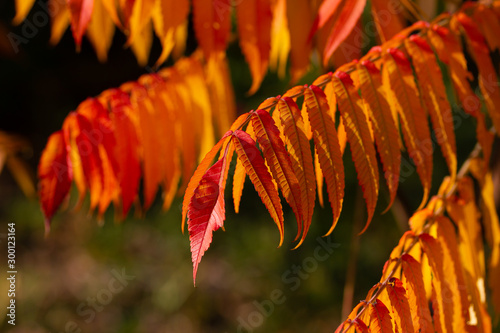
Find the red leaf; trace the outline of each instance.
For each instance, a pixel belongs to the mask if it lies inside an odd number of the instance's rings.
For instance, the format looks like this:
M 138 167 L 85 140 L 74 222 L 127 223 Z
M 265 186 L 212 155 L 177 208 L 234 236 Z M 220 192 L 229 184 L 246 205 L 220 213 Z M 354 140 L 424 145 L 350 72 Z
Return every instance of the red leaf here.
M 209 59 L 211 54 L 226 50 L 231 26 L 231 16 L 232 6 L 231 1 L 227 0 L 212 1 L 200 0 L 192 0 L 194 27 L 197 39 L 206 59 Z
M 332 29 L 326 44 L 323 56 L 323 63 L 326 64 L 334 52 L 342 42 L 346 39 L 353 29 L 363 12 L 367 0 L 349 0 L 351 1 L 346 1 L 342 10 Z
M 38 169 L 39 183 L 39 192 L 40 200 L 45 219 L 45 223 L 46 233 L 50 228 L 50 220 L 68 193 L 71 186 L 70 167 L 68 164 L 68 154 L 66 148 L 66 144 L 64 140 L 63 132 L 61 130 L 52 134 L 49 138 L 46 146 L 42 153 Z
M 71 27 L 76 44 L 78 49 L 80 49 L 82 37 L 85 32 L 90 21 L 93 9 L 94 0 L 66 0 L 69 8 L 71 21 Z
M 225 156 L 210 167 L 203 176 L 190 201 L 188 215 L 188 228 L 190 237 L 193 267 L 193 279 L 195 283 L 198 266 L 204 253 L 209 247 L 212 240 L 212 233 L 224 225 L 225 213 L 225 209 L 223 192 L 224 192 L 223 186 L 224 172 L 226 168 L 226 161 Z

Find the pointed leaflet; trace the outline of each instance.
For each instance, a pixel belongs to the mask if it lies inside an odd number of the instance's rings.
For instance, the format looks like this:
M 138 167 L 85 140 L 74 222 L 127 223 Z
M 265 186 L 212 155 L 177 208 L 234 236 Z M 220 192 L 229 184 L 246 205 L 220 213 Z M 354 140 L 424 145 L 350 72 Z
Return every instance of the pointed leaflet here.
M 39 187 L 39 195 L 42 208 L 45 218 L 45 223 L 46 233 L 50 228 L 50 221 L 57 209 L 65 198 L 69 191 L 71 186 L 70 170 L 71 166 L 68 163 L 66 145 L 62 131 L 57 131 L 50 136 L 46 146 L 42 153 L 38 167 Z
M 282 243 L 284 234 L 283 223 L 283 214 L 278 192 L 273 183 L 272 178 L 268 171 L 260 152 L 255 145 L 255 141 L 246 133 L 240 130 L 236 130 L 232 136 L 232 141 L 234 144 L 238 157 L 242 162 L 248 175 L 260 197 L 278 227 L 280 235 L 279 247 Z
M 128 36 L 127 45 L 131 45 L 135 40 L 136 38 L 140 38 L 143 36 L 140 36 L 142 32 L 151 20 L 151 18 L 155 2 L 155 0 L 134 0 L 130 17 L 126 25 L 128 28 L 129 34 Z
M 452 299 L 453 291 L 448 280 L 449 276 L 445 275 L 443 270 L 444 260 L 442 248 L 439 242 L 435 238 L 425 232 L 418 237 L 423 250 L 428 258 L 430 267 L 431 267 L 433 276 L 432 281 L 433 288 L 436 293 L 436 298 L 438 310 L 438 314 L 444 332 L 453 332 L 452 327 L 453 320 L 454 306 L 460 306 L 460 299 Z
M 498 78 L 496 74 L 495 68 L 490 57 L 488 48 L 483 37 L 470 17 L 461 12 L 454 16 L 464 29 L 469 50 L 478 68 L 479 73 L 478 77 L 479 81 L 479 85 L 490 117 L 497 131 L 500 131 L 500 88 L 498 84 Z
M 148 22 L 139 33 L 138 37 L 134 39 L 130 46 L 137 60 L 138 65 L 142 67 L 146 66 L 148 62 L 150 53 L 151 46 L 153 41 L 153 37 L 152 24 Z
M 224 171 L 226 168 L 226 160 L 225 156 L 212 166 L 206 172 L 201 179 L 199 184 L 195 190 L 190 202 L 188 210 L 188 227 L 191 245 L 193 268 L 193 280 L 195 284 L 198 265 L 205 252 L 209 247 L 212 240 L 212 233 L 222 226 L 225 218 L 224 189 L 222 185 L 224 176 Z
M 364 60 L 356 65 L 359 81 L 359 87 L 365 111 L 368 115 L 372 125 L 376 144 L 384 170 L 384 175 L 389 189 L 390 197 L 388 208 L 391 207 L 396 195 L 399 181 L 401 158 L 399 143 L 399 135 L 393 118 L 390 112 L 389 103 L 387 99 L 382 85 L 380 72 L 370 60 Z
M 310 0 L 288 0 L 286 4 L 287 18 L 288 23 L 293 22 L 293 24 L 289 24 L 288 27 L 290 34 L 290 56 L 291 66 L 290 70 L 291 74 L 291 81 L 295 82 L 301 78 L 306 73 L 309 66 L 309 58 L 311 53 L 312 45 L 308 41 L 308 33 L 312 25 L 311 8 Z
M 378 298 L 373 303 L 369 303 L 370 319 L 369 328 L 370 326 L 370 332 L 376 333 L 380 332 L 381 333 L 389 333 L 393 332 L 392 321 L 389 310 L 387 308 Z
M 447 28 L 436 25 L 432 25 L 432 29 L 427 29 L 427 36 L 438 55 L 439 59 L 447 65 L 457 96 L 462 108 L 477 119 L 477 127 L 476 129 L 478 141 L 482 147 L 485 160 L 489 160 L 491 149 L 491 143 L 493 139 L 493 135 L 486 130 L 484 115 L 481 111 L 481 102 L 471 88 L 469 81 L 473 78 L 471 73 L 467 69 L 467 62 L 463 53 L 461 44 L 456 36 Z
M 451 295 L 447 294 L 449 299 L 451 297 L 453 302 L 452 306 L 453 310 L 453 332 L 466 331 L 468 316 L 468 311 L 469 305 L 467 292 L 465 288 L 466 284 L 463 274 L 463 268 L 461 264 L 456 234 L 454 226 L 448 218 L 443 216 L 437 216 L 435 225 L 437 228 L 436 238 L 441 245 L 443 256 L 443 272 L 451 291 Z
M 440 146 L 447 163 L 451 178 L 451 182 L 454 182 L 457 170 L 456 149 L 452 110 L 447 98 L 446 91 L 441 71 L 433 52 L 426 40 L 417 35 L 413 35 L 405 40 L 405 47 L 410 55 L 416 74 L 418 80 L 422 98 L 431 117 L 435 138 Z
M 176 41 L 174 35 L 178 29 L 180 29 L 187 19 L 190 9 L 188 0 L 162 1 L 156 0 L 152 9 L 152 17 L 156 34 L 162 43 L 163 50 L 156 64 L 162 64 L 168 57 L 173 48 Z
M 344 168 L 340 149 L 334 122 L 330 114 L 328 105 L 325 93 L 318 86 L 312 85 L 305 90 L 305 103 L 306 105 L 316 149 L 318 155 L 321 168 L 325 177 L 330 201 L 332 207 L 333 217 L 333 221 L 332 226 L 326 235 L 330 234 L 335 227 L 341 212 L 344 194 Z
M 235 211 L 237 214 L 239 211 L 239 207 L 243 190 L 246 177 L 246 173 L 245 168 L 241 160 L 237 158 L 237 161 L 233 177 L 233 199 Z M 235 121 L 231 127 L 233 131 L 240 128 L 246 121 L 250 119 L 250 112 L 242 115 Z M 255 141 L 255 135 L 252 124 L 253 123 L 249 122 L 246 129 L 246 133 Z
M 64 34 L 67 28 L 70 23 L 70 15 L 68 7 L 66 1 L 59 2 L 59 0 L 48 0 L 47 6 L 49 10 L 49 14 L 51 18 L 51 34 L 49 42 L 50 45 L 56 45 L 60 40 Z
M 206 172 L 222 145 L 226 140 L 226 138 L 233 133 L 229 130 L 219 141 L 207 154 L 203 159 L 198 166 L 196 170 L 190 179 L 185 192 L 183 201 L 182 212 L 182 230 L 184 230 L 184 223 L 189 207 L 192 198 L 195 190 L 200 182 L 203 176 Z
M 102 185 L 102 189 L 98 199 L 98 218 L 102 220 L 102 216 L 112 200 L 116 200 L 119 193 L 119 187 L 116 174 L 117 175 L 119 166 L 116 161 L 115 152 L 116 142 L 113 125 L 106 110 L 98 99 L 90 98 L 79 105 L 77 109 L 78 114 L 83 116 L 90 122 L 91 132 L 83 133 L 88 135 L 91 141 L 97 148 L 96 154 L 100 163 L 99 168 L 101 172 Z M 94 207 L 91 204 L 91 209 Z
M 15 0 L 15 10 L 16 14 L 12 21 L 12 24 L 17 25 L 18 25 L 23 22 L 35 3 L 35 0 Z
M 429 333 L 434 332 L 432 321 L 426 298 L 425 290 L 420 263 L 408 254 L 403 254 L 402 259 L 402 281 L 406 290 L 411 313 L 412 320 L 415 331 L 419 331 L 422 333 Z
M 309 141 L 306 136 L 301 113 L 296 103 L 289 97 L 283 97 L 278 100 L 277 110 L 279 114 L 285 137 L 285 141 L 292 163 L 293 171 L 297 177 L 300 187 L 301 200 L 303 223 L 302 236 L 300 241 L 296 246 L 300 246 L 308 232 L 311 222 L 314 209 L 315 199 L 315 184 L 313 164 Z M 299 233 L 301 232 L 299 227 Z
M 315 149 L 314 156 L 314 167 L 316 183 L 317 183 L 318 201 L 321 207 L 324 208 L 323 187 L 324 181 L 323 183 L 324 176 L 322 171 L 321 168 L 317 151 Z
M 296 176 L 293 170 L 290 158 L 280 137 L 280 133 L 273 120 L 267 111 L 260 109 L 255 112 L 252 116 L 252 123 L 259 145 L 263 151 L 264 157 L 271 170 L 272 174 L 288 203 L 292 208 L 296 217 L 298 226 L 302 226 L 303 216 L 301 189 Z
M 359 182 L 363 190 L 363 195 L 366 202 L 368 214 L 367 222 L 361 233 L 364 232 L 370 223 L 375 209 L 378 196 L 378 188 L 379 180 L 377 160 L 374 147 L 370 137 L 370 133 L 368 125 L 368 121 L 361 107 L 360 98 L 357 90 L 348 74 L 344 72 L 337 72 L 332 78 L 333 87 L 337 98 L 338 107 L 346 128 L 347 137 L 349 141 L 353 159 L 356 169 Z
M 386 289 L 390 302 L 390 307 L 394 315 L 394 320 L 397 326 L 401 332 L 413 332 L 414 330 L 413 324 L 411 318 L 411 313 L 405 289 L 402 283 L 399 279 L 393 277 L 389 279 L 387 284 Z
M 211 55 L 226 50 L 230 32 L 231 24 L 231 17 L 232 5 L 230 0 L 209 1 L 203 0 L 193 0 L 192 4 L 193 8 L 193 16 L 194 28 L 197 39 L 200 46 L 206 59 L 209 59 Z
M 120 188 L 122 204 L 121 218 L 125 217 L 137 195 L 141 173 L 138 151 L 139 149 L 139 141 L 135 127 L 130 118 L 131 107 L 128 95 L 120 90 L 117 89 L 112 91 L 109 97 L 109 103 L 111 110 L 110 118 L 113 123 L 114 133 L 116 140 L 116 159 L 119 169 L 117 176 Z
M 326 44 L 323 55 L 323 63 L 325 66 L 333 53 L 339 46 L 349 35 L 360 18 L 366 4 L 366 0 L 352 0 L 348 1 L 345 1 L 338 17 L 334 24 Z
M 246 0 L 241 2 L 236 6 L 237 16 L 237 24 L 239 36 L 240 46 L 247 62 L 249 65 L 253 81 L 248 93 L 251 94 L 255 93 L 259 87 L 267 70 L 269 59 L 271 36 L 271 23 L 272 19 L 271 0 Z
M 400 118 L 402 130 L 404 135 L 405 143 L 410 156 L 416 165 L 417 171 L 424 189 L 424 194 L 420 207 L 427 201 L 431 185 L 433 165 L 432 158 L 433 149 L 428 126 L 427 115 L 421 104 L 417 87 L 416 86 L 410 62 L 408 61 L 403 52 L 397 49 L 388 49 L 383 56 L 383 65 L 382 69 L 383 83 L 389 98 L 393 102 L 389 105 L 395 109 Z
M 90 121 L 84 115 L 77 113 L 71 113 L 66 119 L 63 125 L 63 131 L 65 136 L 65 140 L 67 145 L 71 144 L 71 148 L 76 150 L 79 160 L 79 165 L 74 164 L 73 168 L 81 170 L 85 181 L 86 187 L 88 187 L 90 192 L 90 210 L 93 210 L 99 203 L 103 188 L 103 182 L 102 163 L 99 154 L 98 142 L 92 136 L 94 130 Z
M 94 7 L 92 17 L 88 26 L 86 33 L 93 47 L 100 62 L 107 62 L 107 54 L 112 42 L 115 29 L 113 22 L 109 15 L 105 10 L 102 0 L 94 0 Z
M 66 0 L 69 8 L 71 24 L 73 35 L 78 51 L 80 48 L 82 37 L 86 30 L 91 18 L 94 4 L 94 0 Z

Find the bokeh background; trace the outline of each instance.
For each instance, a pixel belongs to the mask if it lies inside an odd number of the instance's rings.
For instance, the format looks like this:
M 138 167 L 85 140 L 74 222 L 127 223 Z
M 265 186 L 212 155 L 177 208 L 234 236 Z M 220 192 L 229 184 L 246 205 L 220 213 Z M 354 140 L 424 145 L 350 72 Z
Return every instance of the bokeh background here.
M 320 208 L 318 202 L 308 238 L 300 248 L 292 250 L 297 227 L 291 210 L 285 210 L 286 233 L 284 245 L 278 249 L 279 232 L 247 179 L 240 213 L 236 216 L 228 192 L 225 231 L 215 231 L 212 245 L 200 264 L 196 288 L 193 284 L 188 234 L 181 234 L 180 197 L 175 201 L 170 211 L 162 213 L 160 199 L 144 216 L 131 216 L 118 224 L 114 221 L 112 209 L 106 214 L 102 227 L 86 210 L 87 202 L 81 211 L 75 211 L 73 199 L 54 217 L 50 234 L 45 238 L 43 218 L 36 198 L 26 198 L 7 169 L 0 174 L 0 328 L 2 332 L 317 332 L 333 332 L 342 319 L 342 308 L 351 309 L 380 278 L 384 262 L 407 227 L 407 217 L 419 204 L 422 193 L 416 174 L 411 172 L 402 181 L 396 205 L 386 214 L 380 215 L 387 205 L 387 191 L 383 183 L 376 215 L 369 229 L 362 236 L 356 236 L 363 226 L 366 218 L 364 204 L 348 149 L 346 149 L 346 198 L 339 225 L 327 239 L 321 237 L 330 227 L 332 218 L 330 207 Z M 42 26 L 17 53 L 12 51 L 6 35 L 9 31 L 21 35 L 21 26 L 15 27 L 10 23 L 14 15 L 13 0 L 2 0 L 0 4 L 0 130 L 19 135 L 26 139 L 30 146 L 19 155 L 29 164 L 34 181 L 39 157 L 49 135 L 60 128 L 66 115 L 86 98 L 144 74 L 148 70 L 138 66 L 131 51 L 123 48 L 125 37 L 117 31 L 107 63 L 99 63 L 89 43 L 84 39 L 81 52 L 77 53 L 69 29 L 56 47 L 49 46 L 50 24 Z M 251 97 L 245 94 L 251 83 L 250 75 L 237 44 L 232 42 L 228 52 L 239 113 L 253 109 L 267 97 L 283 93 L 289 86 L 289 80 L 270 73 L 257 93 Z M 6 235 L 8 222 L 16 225 L 16 259 L 17 273 L 15 327 L 8 324 L 5 315 L 7 302 L 6 263 Z M 474 145 L 474 127 L 464 118 L 458 138 L 459 162 L 464 160 Z M 447 171 L 439 151 L 435 155 L 434 191 Z M 150 60 L 153 65 L 160 52 L 160 43 L 155 39 Z M 322 72 L 314 66 L 303 83 L 309 83 Z M 192 52 L 196 46 L 194 40 L 188 40 L 187 53 Z M 345 288 L 353 291 L 344 297 Z

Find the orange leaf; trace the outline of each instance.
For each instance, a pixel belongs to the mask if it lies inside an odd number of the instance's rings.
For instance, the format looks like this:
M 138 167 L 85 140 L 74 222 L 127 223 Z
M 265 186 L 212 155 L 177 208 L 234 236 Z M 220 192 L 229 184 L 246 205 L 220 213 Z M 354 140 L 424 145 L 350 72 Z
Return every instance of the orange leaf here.
M 400 15 L 402 6 L 398 3 L 390 1 L 382 0 L 371 0 L 371 11 L 373 18 L 374 22 L 378 32 L 378 36 L 381 42 L 384 42 L 403 30 L 404 25 L 402 21 L 402 17 Z
M 375 150 L 370 136 L 370 132 L 367 119 L 361 107 L 361 101 L 357 90 L 348 74 L 344 72 L 338 72 L 332 77 L 332 81 L 337 100 L 339 110 L 346 128 L 347 137 L 349 141 L 353 159 L 356 169 L 359 183 L 362 188 L 367 207 L 368 215 L 366 225 L 360 233 L 363 233 L 369 225 L 374 213 L 378 196 L 378 185 L 379 181 L 378 168 Z
M 282 208 L 277 190 L 268 171 L 260 152 L 255 145 L 255 141 L 246 133 L 240 130 L 236 130 L 232 136 L 232 142 L 234 143 L 238 158 L 242 160 L 245 170 L 259 195 L 279 229 L 280 237 L 279 247 L 282 244 L 284 235 L 283 218 Z
M 447 98 L 445 85 L 444 84 L 441 71 L 433 52 L 426 40 L 417 35 L 412 35 L 409 39 L 405 39 L 405 48 L 409 52 L 418 80 L 422 98 L 431 117 L 435 137 L 437 142 L 441 147 L 442 153 L 446 160 L 450 174 L 452 184 L 455 180 L 457 170 L 456 149 L 452 110 Z
M 211 1 L 201 0 L 195 0 L 192 2 L 193 10 L 193 16 L 194 28 L 198 42 L 203 52 L 206 59 L 210 58 L 211 54 L 218 53 L 226 50 L 231 26 L 231 17 L 232 5 L 230 0 Z
M 303 220 L 303 215 L 301 189 L 296 176 L 292 168 L 292 164 L 289 156 L 285 149 L 284 143 L 280 137 L 280 133 L 273 120 L 267 111 L 260 109 L 255 112 L 252 117 L 252 123 L 259 145 L 263 151 L 264 157 L 271 170 L 272 174 L 283 194 L 286 200 L 294 212 L 299 228 L 298 232 L 300 233 Z
M 370 328 L 370 332 L 374 332 L 386 333 L 393 332 L 392 321 L 389 310 L 387 308 L 378 298 L 374 302 L 369 304 L 370 314 L 370 322 L 369 326 Z
M 129 33 L 127 43 L 127 45 L 130 45 L 134 42 L 136 38 L 141 38 L 141 34 L 142 32 L 150 22 L 155 2 L 155 0 L 134 0 L 130 17 L 129 18 L 127 26 Z
M 390 110 L 389 103 L 387 99 L 382 85 L 380 72 L 370 60 L 364 60 L 356 65 L 363 104 L 373 127 L 374 137 L 384 170 L 384 174 L 390 193 L 390 201 L 387 209 L 391 206 L 396 196 L 399 180 L 401 157 L 399 142 L 399 135 Z
M 50 228 L 50 221 L 57 209 L 65 198 L 70 190 L 71 184 L 70 167 L 66 145 L 62 131 L 57 131 L 50 136 L 46 146 L 42 153 L 38 167 L 39 187 L 39 192 L 40 200 L 45 219 L 46 234 Z
M 77 50 L 80 49 L 82 37 L 86 30 L 91 18 L 94 4 L 94 0 L 66 0 L 69 8 L 71 23 L 71 27 L 73 34 L 74 39 L 77 46 Z
M 436 238 L 441 245 L 443 257 L 443 273 L 446 278 L 447 283 L 452 295 L 446 294 L 447 298 L 451 298 L 452 304 L 446 305 L 453 309 L 453 332 L 466 331 L 467 327 L 469 302 L 467 292 L 465 288 L 466 284 L 463 274 L 463 268 L 461 264 L 455 229 L 450 220 L 442 215 L 436 218 L 437 233 Z
M 420 331 L 422 333 L 427 333 L 434 332 L 432 321 L 427 303 L 425 290 L 421 267 L 420 263 L 407 253 L 402 256 L 402 278 L 403 284 L 407 292 L 407 296 L 410 308 L 412 321 L 415 331 Z
M 418 92 L 410 63 L 403 53 L 403 52 L 397 49 L 388 49 L 383 56 L 384 65 L 382 69 L 383 84 L 386 88 L 386 93 L 391 101 L 390 105 L 399 115 L 406 145 L 410 156 L 416 165 L 417 171 L 424 189 L 424 193 L 422 201 L 419 208 L 427 201 L 431 185 L 433 166 L 432 155 L 433 151 L 426 113 L 421 104 Z
M 393 277 L 390 278 L 386 288 L 389 297 L 391 310 L 394 314 L 394 319 L 398 327 L 401 332 L 414 332 L 413 324 L 411 318 L 411 313 L 405 289 L 402 283 L 399 279 Z
M 272 19 L 271 0 L 244 0 L 236 7 L 237 15 L 237 23 L 239 36 L 240 46 L 247 62 L 249 64 L 250 70 L 253 80 L 252 85 L 248 92 L 250 94 L 255 93 L 259 87 L 266 73 L 268 65 L 271 41 L 271 23 Z
M 92 16 L 89 24 L 86 33 L 95 50 L 97 56 L 100 62 L 107 62 L 107 54 L 112 42 L 115 29 L 113 22 L 109 15 L 105 10 L 102 0 L 94 0 L 94 6 Z
M 308 40 L 308 31 L 310 31 L 312 25 L 311 8 L 310 0 L 288 0 L 286 8 L 287 12 L 287 19 L 289 23 L 294 22 L 293 24 L 289 24 L 288 27 L 290 34 L 290 54 L 291 66 L 290 70 L 292 78 L 291 81 L 295 82 L 301 78 L 306 73 L 309 66 L 309 59 L 312 47 Z
M 296 246 L 300 246 L 308 232 L 311 222 L 314 209 L 315 199 L 315 185 L 313 164 L 309 141 L 306 136 L 302 116 L 297 104 L 289 97 L 284 97 L 279 100 L 277 107 L 284 132 L 286 145 L 291 158 L 293 171 L 297 177 L 300 187 L 302 214 L 304 223 L 301 240 Z M 299 227 L 299 234 L 301 231 Z
M 473 20 L 462 12 L 454 16 L 463 28 L 464 29 L 468 48 L 478 68 L 479 73 L 478 77 L 479 81 L 479 86 L 483 95 L 486 107 L 487 107 L 489 115 L 497 131 L 500 131 L 500 88 L 498 85 L 498 79 L 495 68 L 490 57 L 488 47 L 484 39 Z M 451 25 L 457 29 L 456 25 Z
M 443 270 L 444 262 L 443 250 L 439 242 L 435 238 L 428 234 L 424 233 L 419 236 L 420 244 L 428 259 L 433 275 L 432 284 L 436 294 L 437 309 L 434 309 L 436 315 L 438 316 L 442 332 L 453 332 L 452 328 L 453 318 L 453 309 L 454 301 L 450 296 L 454 294 L 448 281 L 449 276 L 445 275 Z M 460 305 L 460 300 L 454 300 L 458 301 Z
M 188 210 L 188 227 L 191 245 L 193 268 L 193 280 L 195 284 L 198 265 L 205 252 L 209 247 L 212 240 L 212 233 L 223 226 L 225 215 L 224 192 L 223 180 L 226 167 L 226 159 L 224 155 L 223 158 L 219 160 L 212 166 L 208 169 L 201 179 L 199 184 L 196 188 L 190 202 Z
M 305 90 L 305 102 L 310 122 L 316 149 L 318 155 L 321 168 L 325 177 L 330 201 L 332 207 L 333 217 L 333 221 L 332 226 L 326 235 L 330 234 L 335 227 L 341 212 L 344 194 L 344 169 L 341 152 L 333 119 L 330 114 L 328 105 L 325 93 L 318 86 L 312 85 Z
M 437 53 L 440 60 L 446 64 L 449 72 L 459 100 L 463 109 L 469 114 L 475 117 L 477 121 L 477 138 L 482 147 L 485 160 L 489 160 L 493 135 L 486 130 L 484 116 L 480 109 L 481 107 L 481 102 L 470 87 L 469 80 L 472 80 L 472 75 L 467 69 L 467 63 L 462 51 L 462 47 L 457 37 L 449 29 L 433 24 L 432 29 L 427 29 L 427 36 Z

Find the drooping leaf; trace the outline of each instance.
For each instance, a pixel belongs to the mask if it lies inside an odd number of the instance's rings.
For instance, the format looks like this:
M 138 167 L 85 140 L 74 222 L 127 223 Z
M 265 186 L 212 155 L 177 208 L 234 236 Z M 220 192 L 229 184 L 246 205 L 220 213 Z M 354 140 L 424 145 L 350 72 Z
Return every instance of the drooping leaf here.
M 111 46 L 115 29 L 113 22 L 109 15 L 105 10 L 102 0 L 94 0 L 93 13 L 86 32 L 89 39 L 92 44 L 100 62 L 106 62 L 108 51 Z
M 444 258 L 442 248 L 439 242 L 435 238 L 425 232 L 419 236 L 420 243 L 429 261 L 429 264 L 432 270 L 433 276 L 432 283 L 433 289 L 437 295 L 450 295 L 447 297 L 436 297 L 436 301 L 437 309 L 434 309 L 435 314 L 439 317 L 439 321 L 441 326 L 441 331 L 446 332 L 453 332 L 452 327 L 454 310 L 453 309 L 454 301 L 452 298 L 453 292 L 448 281 L 448 277 L 444 273 L 443 267 L 444 263 Z M 458 303 L 457 306 L 460 306 L 460 299 L 457 299 Z
M 436 25 L 432 25 L 432 29 L 427 29 L 427 36 L 431 44 L 435 50 L 440 60 L 446 64 L 449 72 L 458 98 L 464 111 L 476 118 L 477 122 L 477 138 L 482 147 L 485 160 L 488 160 L 491 153 L 491 146 L 493 135 L 486 130 L 484 116 L 480 109 L 482 104 L 479 99 L 472 90 L 469 82 L 472 78 L 472 74 L 467 69 L 467 63 L 464 55 L 462 51 L 462 47 L 454 33 L 447 28 Z
M 343 6 L 337 20 L 335 22 L 327 41 L 323 55 L 323 63 L 326 64 L 334 52 L 339 46 L 348 36 L 351 32 L 362 14 L 367 0 L 353 0 L 351 1 L 344 1 Z
M 374 333 L 378 332 L 383 333 L 387 333 L 394 332 L 392 325 L 392 319 L 389 311 L 385 305 L 380 300 L 376 299 L 373 303 L 370 303 L 370 324 L 369 322 L 370 332 Z
M 301 189 L 296 176 L 292 168 L 292 164 L 289 156 L 285 149 L 284 144 L 280 137 L 280 133 L 273 120 L 267 111 L 260 109 L 255 112 L 252 117 L 252 124 L 259 144 L 262 150 L 273 175 L 286 200 L 291 207 L 295 214 L 300 231 L 303 221 L 303 214 Z
M 306 73 L 309 66 L 309 59 L 311 51 L 311 43 L 308 42 L 308 32 L 310 31 L 313 21 L 310 1 L 306 0 L 288 0 L 286 5 L 287 19 L 289 23 L 288 28 L 290 32 L 290 54 L 292 83 L 295 82 L 299 79 Z
M 433 148 L 428 126 L 427 115 L 422 106 L 412 71 L 411 64 L 401 50 L 397 49 L 390 49 L 382 55 L 384 64 L 382 68 L 383 85 L 386 87 L 386 92 L 391 101 L 390 106 L 394 108 L 400 119 L 405 141 L 409 154 L 416 166 L 424 191 L 421 206 L 427 201 L 431 184 L 433 166 L 432 159 Z
M 286 14 L 287 8 L 287 0 L 276 0 L 272 9 L 273 15 L 271 30 L 271 42 L 269 66 L 270 69 L 278 73 L 278 77 L 283 78 L 285 77 L 287 69 L 287 62 L 290 51 L 290 33 L 288 29 L 289 24 L 288 23 Z
M 50 45 L 56 45 L 60 40 L 67 29 L 70 23 L 70 14 L 67 3 L 66 1 L 60 2 L 57 0 L 49 0 L 47 4 L 51 18 L 51 36 L 49 42 Z
M 379 181 L 378 168 L 374 146 L 370 137 L 370 132 L 365 114 L 362 109 L 361 102 L 358 92 L 348 74 L 344 72 L 338 72 L 332 77 L 332 81 L 337 100 L 339 110 L 346 128 L 347 137 L 349 141 L 353 159 L 356 169 L 359 182 L 362 188 L 367 207 L 368 215 L 367 222 L 361 233 L 365 231 L 372 219 L 378 197 L 378 185 Z
M 305 90 L 305 103 L 306 105 L 316 150 L 319 158 L 319 162 L 325 178 L 328 192 L 333 214 L 333 219 L 332 226 L 326 235 L 330 234 L 335 227 L 341 212 L 344 194 L 344 168 L 336 131 L 333 120 L 329 112 L 329 108 L 325 94 L 319 87 L 312 85 Z
M 394 277 L 390 278 L 386 288 L 390 303 L 390 309 L 394 315 L 393 317 L 395 321 L 397 328 L 402 332 L 413 332 L 414 330 L 413 323 L 411 319 L 411 313 L 405 288 L 404 289 L 402 282 L 398 279 Z
M 71 186 L 70 171 L 71 165 L 68 164 L 66 145 L 62 131 L 57 131 L 50 136 L 46 146 L 42 154 L 38 168 L 39 184 L 39 194 L 43 212 L 45 217 L 45 223 L 46 233 L 50 228 L 50 220 L 67 195 Z
M 194 28 L 198 42 L 203 52 L 206 59 L 210 58 L 212 54 L 216 54 L 226 50 L 229 37 L 231 22 L 232 5 L 230 0 L 215 1 L 195 0 L 192 3 L 193 11 Z
M 459 24 L 465 32 L 468 48 L 478 68 L 479 73 L 478 76 L 479 86 L 481 90 L 488 113 L 495 127 L 498 131 L 500 127 L 500 88 L 498 85 L 498 78 L 493 64 L 489 54 L 489 50 L 484 38 L 473 21 L 470 17 L 461 12 L 452 17 L 452 27 L 456 32 Z M 458 23 L 454 22 L 455 18 Z
M 240 46 L 247 62 L 249 65 L 252 76 L 252 84 L 248 92 L 250 94 L 255 93 L 260 86 L 268 67 L 271 42 L 271 34 L 270 36 L 272 17 L 271 0 L 245 0 L 238 4 L 236 8 L 237 16 L 237 24 L 239 36 Z
M 417 35 L 413 35 L 405 41 L 405 48 L 409 52 L 416 74 L 418 80 L 422 98 L 431 118 L 434 132 L 434 136 L 441 149 L 447 163 L 451 178 L 452 184 L 456 176 L 457 169 L 456 148 L 454 131 L 452 110 L 447 98 L 445 85 L 444 84 L 441 71 L 433 52 L 426 40 Z
M 255 145 L 255 141 L 246 133 L 240 130 L 236 130 L 232 136 L 232 141 L 234 144 L 238 157 L 242 162 L 248 175 L 260 197 L 278 227 L 280 235 L 279 247 L 282 243 L 284 234 L 283 219 L 283 214 L 281 204 L 277 190 L 272 182 L 272 178 L 268 171 L 260 152 Z
M 205 173 L 210 166 L 216 155 L 225 141 L 233 132 L 228 131 L 217 143 L 207 154 L 200 163 L 191 178 L 187 186 L 185 193 L 183 202 L 182 215 L 182 228 L 184 231 L 184 224 L 185 218 L 187 214 L 191 200 L 194 194 L 194 192 L 202 178 Z
M 427 303 L 424 283 L 422 275 L 422 271 L 420 263 L 408 254 L 403 254 L 402 259 L 402 282 L 407 292 L 407 296 L 410 308 L 412 321 L 415 331 L 419 330 L 423 333 L 427 333 L 434 332 L 432 321 Z
M 16 14 L 12 21 L 12 24 L 17 25 L 19 25 L 26 17 L 32 8 L 35 2 L 35 0 L 15 0 L 15 4 Z
M 456 235 L 454 227 L 449 219 L 443 216 L 436 217 L 437 239 L 441 246 L 443 257 L 443 273 L 445 277 L 452 295 L 446 294 L 451 300 L 451 304 L 445 304 L 453 309 L 453 329 L 455 332 L 462 331 L 466 331 L 467 327 L 469 302 L 467 294 L 465 280 L 463 276 L 463 269 L 461 264 Z
M 303 228 L 298 233 L 302 232 L 302 236 L 297 246 L 300 246 L 308 232 L 311 222 L 314 209 L 316 184 L 315 184 L 313 164 L 309 141 L 306 136 L 301 113 L 296 103 L 289 97 L 283 97 L 278 101 L 277 108 L 284 131 L 285 141 L 291 160 L 294 174 L 296 175 L 300 188 L 301 202 L 303 221 Z
M 118 178 L 120 189 L 122 205 L 121 209 L 121 218 L 125 217 L 137 195 L 141 173 L 139 158 L 139 140 L 133 123 L 130 117 L 131 107 L 128 95 L 120 90 L 117 89 L 110 92 L 107 98 L 111 111 L 110 117 L 113 124 L 116 141 L 116 149 L 115 153 L 117 164 L 119 165 Z
M 154 3 L 152 10 L 152 18 L 155 31 L 162 44 L 162 52 L 156 64 L 162 64 L 168 57 L 172 51 L 176 43 L 175 34 L 182 28 L 186 21 L 189 13 L 189 1 L 185 0 L 173 1 L 154 1 Z
M 390 193 L 390 201 L 388 207 L 390 207 L 394 201 L 399 183 L 401 156 L 399 144 L 399 136 L 392 116 L 390 112 L 389 104 L 382 85 L 380 72 L 370 60 L 364 60 L 356 65 L 359 81 L 359 87 L 365 111 L 369 116 L 373 130 L 375 140 L 384 170 L 384 174 Z
M 81 49 L 80 48 L 82 37 L 84 34 L 91 19 L 94 4 L 94 0 L 66 0 L 67 2 L 70 14 L 71 26 L 72 31 L 75 42 L 77 46 L 77 50 Z
M 209 247 L 212 240 L 212 233 L 224 225 L 225 213 L 223 180 L 227 162 L 224 156 L 206 171 L 195 190 L 191 199 L 188 210 L 188 227 L 191 245 L 193 268 L 193 280 L 195 284 L 198 265 L 205 252 Z

